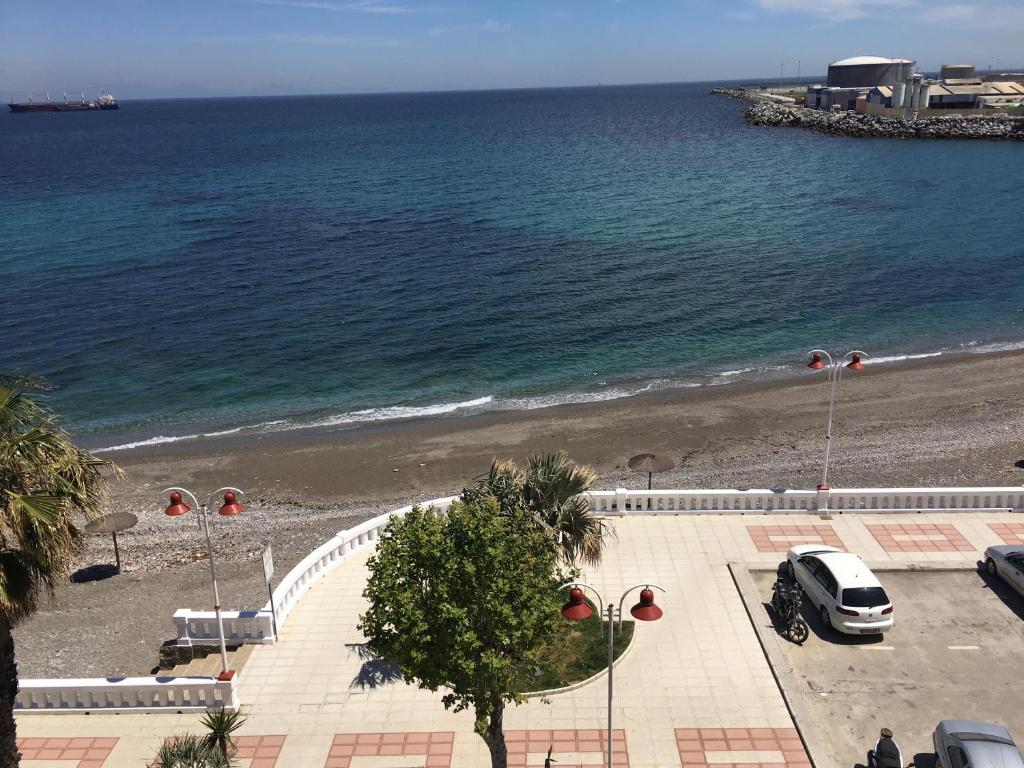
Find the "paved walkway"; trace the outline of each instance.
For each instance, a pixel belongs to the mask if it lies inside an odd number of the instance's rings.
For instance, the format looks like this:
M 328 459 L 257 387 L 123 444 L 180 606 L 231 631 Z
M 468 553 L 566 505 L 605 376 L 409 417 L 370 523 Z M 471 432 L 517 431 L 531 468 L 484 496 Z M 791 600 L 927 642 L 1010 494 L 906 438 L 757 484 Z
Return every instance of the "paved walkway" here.
M 840 544 L 870 561 L 974 562 L 986 546 L 1007 541 L 1024 542 L 1024 526 L 1014 514 L 846 515 L 825 522 L 812 515 L 658 516 L 615 519 L 617 535 L 598 570 L 585 576 L 609 601 L 631 585 L 650 580 L 669 590 L 658 598 L 666 613 L 661 621 L 639 624 L 632 649 L 616 668 L 613 764 L 622 767 L 760 766 L 806 768 L 809 764 L 726 565 L 730 561 L 774 565 L 790 545 L 818 541 Z M 389 679 L 389 667 L 366 657 L 356 628 L 369 553 L 363 553 L 340 567 L 305 595 L 286 623 L 279 644 L 255 647 L 240 680 L 245 716 L 242 764 L 258 768 L 368 768 L 388 766 L 460 768 L 490 764 L 483 741 L 473 733 L 471 715 L 446 713 L 438 696 Z M 197 729 L 197 715 L 40 715 L 19 717 L 19 736 L 25 738 L 26 768 L 118 768 L 144 765 L 164 737 Z M 581 689 L 509 710 L 506 717 L 511 766 L 540 766 L 550 745 L 560 767 L 606 765 L 606 682 L 604 678 Z M 70 738 L 103 740 L 90 745 L 70 747 Z

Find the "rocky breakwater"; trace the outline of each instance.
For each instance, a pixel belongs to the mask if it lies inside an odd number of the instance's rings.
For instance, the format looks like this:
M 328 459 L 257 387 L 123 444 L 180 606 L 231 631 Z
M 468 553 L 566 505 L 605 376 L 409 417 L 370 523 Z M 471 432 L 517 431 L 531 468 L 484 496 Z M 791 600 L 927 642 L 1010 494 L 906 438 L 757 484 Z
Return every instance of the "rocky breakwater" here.
M 766 100 L 758 100 L 746 110 L 745 119 L 753 125 L 785 127 L 798 127 L 831 135 L 896 138 L 995 139 L 1024 140 L 1024 119 L 1006 115 L 962 116 L 957 115 L 930 117 L 913 120 L 840 112 L 834 112 L 782 105 Z

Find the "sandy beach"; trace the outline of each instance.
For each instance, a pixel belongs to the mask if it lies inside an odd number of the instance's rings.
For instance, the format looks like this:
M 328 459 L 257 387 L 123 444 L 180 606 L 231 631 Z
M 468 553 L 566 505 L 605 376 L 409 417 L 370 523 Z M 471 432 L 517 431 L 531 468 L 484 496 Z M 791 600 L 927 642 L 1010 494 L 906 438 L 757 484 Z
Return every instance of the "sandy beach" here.
M 119 537 L 126 566 L 123 575 L 69 586 L 15 633 L 22 677 L 98 676 L 146 673 L 156 665 L 159 645 L 172 636 L 171 616 L 175 607 L 206 608 L 212 603 L 204 545 L 194 519 L 164 517 L 162 488 L 179 484 L 206 493 L 226 484 L 241 487 L 249 507 L 241 517 L 216 523 L 214 536 L 222 575 L 222 598 L 227 609 L 256 608 L 266 600 L 259 554 L 272 541 L 279 575 L 337 530 L 402 504 L 454 493 L 486 470 L 493 455 L 522 459 L 531 453 L 565 449 L 579 462 L 593 465 L 599 475 L 598 488 L 641 487 L 648 480 L 627 469 L 628 457 L 641 452 L 665 453 L 676 459 L 677 469 L 655 477 L 655 488 L 813 487 L 820 479 L 828 395 L 825 375 L 808 373 L 793 379 L 678 390 L 599 403 L 330 431 L 307 431 L 238 440 L 203 440 L 162 450 L 148 449 L 108 454 L 125 469 L 126 478 L 115 486 L 111 510 L 136 512 L 140 525 Z M 1024 484 L 1024 353 L 993 353 L 880 365 L 844 378 L 836 407 L 831 484 L 836 487 Z M 80 567 L 114 561 L 109 537 L 93 538 Z

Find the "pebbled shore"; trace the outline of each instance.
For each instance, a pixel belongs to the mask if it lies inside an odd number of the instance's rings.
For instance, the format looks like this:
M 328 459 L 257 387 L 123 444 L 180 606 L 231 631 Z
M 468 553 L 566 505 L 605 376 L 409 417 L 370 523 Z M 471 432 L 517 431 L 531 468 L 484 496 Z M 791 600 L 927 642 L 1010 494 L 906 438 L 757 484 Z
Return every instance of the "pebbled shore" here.
M 756 96 L 752 99 L 741 90 L 715 87 L 710 93 L 752 102 L 745 112 L 745 120 L 752 125 L 779 127 L 798 127 L 829 135 L 841 135 L 859 137 L 953 139 L 1024 140 L 1024 119 L 1004 115 L 940 116 L 912 120 L 841 112 L 837 113 L 782 104 Z
M 902 119 L 842 112 L 836 113 L 799 107 L 789 107 L 758 99 L 745 111 L 745 118 L 750 124 L 779 127 L 798 127 L 831 135 L 896 138 L 1020 140 L 1024 140 L 1024 119 L 1004 115 L 980 116 L 940 116 L 907 121 Z

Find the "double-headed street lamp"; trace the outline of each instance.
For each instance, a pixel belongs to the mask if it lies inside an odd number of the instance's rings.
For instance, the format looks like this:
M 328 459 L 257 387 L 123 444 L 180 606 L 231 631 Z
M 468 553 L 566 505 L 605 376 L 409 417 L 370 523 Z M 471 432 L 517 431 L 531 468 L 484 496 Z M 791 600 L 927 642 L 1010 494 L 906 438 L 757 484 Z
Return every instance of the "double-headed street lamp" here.
M 218 627 L 222 665 L 222 671 L 218 678 L 220 680 L 230 680 L 234 673 L 228 669 L 228 663 L 215 563 L 210 531 L 208 503 L 200 504 L 193 493 L 183 488 L 173 487 L 165 490 L 164 494 L 170 492 L 170 504 L 165 510 L 165 514 L 172 517 L 180 517 L 191 511 L 189 505 L 183 502 L 182 493 L 186 494 L 200 511 L 200 524 L 205 534 L 213 586 L 215 610 Z M 244 493 L 236 488 L 224 487 L 210 494 L 208 502 L 212 502 L 213 497 L 223 492 L 224 503 L 219 509 L 219 515 L 230 517 L 237 516 L 244 510 L 244 506 L 237 501 L 238 494 Z
M 807 353 L 811 360 L 807 367 L 813 370 L 828 370 L 828 379 L 830 383 L 830 397 L 827 422 L 825 456 L 821 483 L 817 488 L 822 491 L 828 491 L 828 474 L 831 444 L 834 404 L 839 383 L 844 367 L 854 371 L 861 371 L 865 367 L 861 359 L 868 354 L 859 350 L 852 350 L 835 362 L 831 356 L 826 350 L 816 349 Z M 827 364 L 823 358 L 827 359 Z
M 642 583 L 629 588 L 622 594 L 617 610 L 613 603 L 607 603 L 606 614 L 603 618 L 607 623 L 608 647 L 608 703 L 607 768 L 612 768 L 613 758 L 613 712 L 612 708 L 613 694 L 614 636 L 616 618 L 621 629 L 624 601 L 629 594 L 637 589 L 641 589 L 639 602 L 631 608 L 630 613 L 636 619 L 642 621 L 654 621 L 662 618 L 663 610 L 655 604 L 652 587 L 664 593 L 664 589 L 654 583 Z M 569 620 L 578 621 L 588 619 L 593 613 L 593 608 L 586 602 L 584 590 L 589 589 L 595 594 L 599 605 L 604 605 L 601 595 L 594 587 L 582 582 L 570 582 L 559 587 L 559 589 L 570 588 L 568 600 L 561 610 L 562 615 Z

